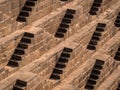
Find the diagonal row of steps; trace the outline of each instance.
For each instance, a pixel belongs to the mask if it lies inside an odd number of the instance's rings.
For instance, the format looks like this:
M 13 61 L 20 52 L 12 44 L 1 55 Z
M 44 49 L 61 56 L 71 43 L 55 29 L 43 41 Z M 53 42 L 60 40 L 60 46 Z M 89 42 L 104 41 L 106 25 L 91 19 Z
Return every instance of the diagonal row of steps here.
M 98 23 L 95 31 L 93 34 L 91 39 L 87 47 L 87 49 L 91 50 L 95 50 L 96 48 L 96 46 L 100 40 L 100 38 L 102 34 L 102 33 L 104 30 L 106 26 L 106 24 L 102 23 Z
M 18 67 L 19 66 L 19 62 L 22 60 L 22 57 L 25 53 L 26 49 L 28 49 L 29 43 L 30 45 L 33 37 L 34 39 L 34 34 L 26 32 L 25 32 L 17 46 L 15 50 L 14 51 L 14 52 L 11 57 L 7 65 L 7 66 Z
M 100 6 L 101 8 L 102 0 L 94 0 L 94 1 L 91 8 L 89 12 L 91 16 L 92 15 L 97 15 L 97 11 L 98 13 Z
M 55 35 L 55 37 L 59 38 L 63 38 L 65 33 L 67 32 L 67 30 L 69 27 L 71 23 L 73 18 L 74 18 L 74 13 L 75 15 L 76 11 L 71 9 L 67 9 L 65 14 L 63 18 L 57 31 Z
M 101 73 L 102 68 L 103 70 L 104 61 L 96 59 L 96 61 L 92 71 L 88 80 L 85 86 L 85 89 L 92 90 L 93 90 L 95 85 L 96 85 L 97 81 L 98 80 Z
M 26 22 L 27 21 L 27 17 L 31 16 L 30 15 L 30 13 L 35 5 L 36 5 L 36 1 L 38 0 L 26 0 L 25 4 L 24 5 L 17 18 L 16 21 L 22 22 Z
M 119 47 L 114 57 L 115 60 L 120 61 L 120 47 Z
M 66 64 L 68 63 L 70 57 L 73 50 L 71 48 L 67 48 L 65 47 L 62 52 L 56 64 L 54 69 L 53 70 L 52 75 L 51 73 L 50 79 L 59 80 L 60 79 L 60 75 L 64 73 L 63 72 L 64 68 L 66 68 Z
M 111 72 L 111 74 L 106 78 L 105 79 L 97 88 L 96 90 L 120 90 L 119 88 L 120 84 L 119 86 L 120 82 L 119 84 L 120 78 L 120 72 L 119 74 L 120 70 L 120 66 L 119 66 L 115 68 L 113 72 Z
M 120 12 L 117 16 L 117 17 L 114 24 L 116 27 L 120 27 Z

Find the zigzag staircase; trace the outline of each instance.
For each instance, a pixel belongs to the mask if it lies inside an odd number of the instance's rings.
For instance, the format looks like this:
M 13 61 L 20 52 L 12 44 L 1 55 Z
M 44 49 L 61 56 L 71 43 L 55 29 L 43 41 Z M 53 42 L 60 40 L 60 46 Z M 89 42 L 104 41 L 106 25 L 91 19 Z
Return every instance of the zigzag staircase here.
M 114 58 L 116 61 L 120 61 L 120 47 L 119 47 L 114 57 Z
M 116 19 L 114 24 L 116 27 L 120 27 L 120 11 Z
M 36 1 L 38 0 L 26 0 L 25 4 L 24 5 L 17 18 L 16 21 L 22 22 L 26 22 L 28 17 L 30 16 L 30 11 L 31 13 L 32 9 L 36 4 Z
M 85 86 L 85 89 L 89 90 L 93 90 L 97 82 L 97 80 L 98 80 L 101 73 L 102 68 L 103 70 L 104 61 L 100 60 L 97 59 L 95 63 L 91 73 L 87 82 Z
M 22 37 L 19 43 L 14 51 L 14 52 L 9 61 L 7 65 L 8 66 L 14 67 L 18 67 L 19 66 L 19 62 L 22 60 L 22 56 L 26 53 L 25 52 L 28 48 L 31 43 L 32 39 L 33 37 L 34 39 L 34 34 L 26 32 L 25 32 Z
M 101 8 L 102 0 L 94 0 L 94 1 L 91 8 L 89 12 L 91 16 L 92 15 L 97 15 L 97 11 L 98 13 L 100 6 Z
M 106 26 L 106 24 L 102 23 L 98 23 L 95 31 L 93 34 L 91 39 L 87 47 L 87 49 L 92 50 L 96 50 L 96 46 L 100 40 L 101 36 L 102 36 L 102 32 L 103 32 Z
M 58 29 L 55 35 L 55 37 L 59 38 L 63 38 L 65 33 L 67 32 L 67 30 L 69 27 L 74 17 L 74 15 L 76 12 L 76 11 L 71 9 L 67 9 L 67 10 L 61 22 L 61 24 L 60 24 Z
M 72 49 L 68 48 L 65 47 L 62 52 L 59 59 L 58 60 L 56 64 L 54 69 L 53 70 L 52 75 L 51 73 L 50 79 L 59 80 L 60 79 L 60 75 L 63 74 L 63 70 L 66 68 L 66 64 L 67 64 L 71 55 L 71 53 L 74 51 Z

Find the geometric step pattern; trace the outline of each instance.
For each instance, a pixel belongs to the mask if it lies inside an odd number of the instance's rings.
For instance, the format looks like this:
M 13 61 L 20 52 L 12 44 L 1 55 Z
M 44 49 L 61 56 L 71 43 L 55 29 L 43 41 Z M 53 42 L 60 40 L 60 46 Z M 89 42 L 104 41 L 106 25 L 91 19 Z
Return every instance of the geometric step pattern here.
M 67 32 L 67 30 L 69 27 L 71 23 L 73 18 L 74 18 L 74 13 L 75 15 L 76 11 L 71 9 L 67 9 L 65 14 L 61 22 L 57 31 L 55 35 L 55 37 L 59 38 L 63 38 L 65 33 Z
M 98 23 L 95 31 L 93 34 L 91 39 L 89 43 L 88 44 L 87 49 L 92 50 L 96 50 L 96 46 L 100 40 L 101 36 L 102 36 L 102 32 L 103 32 L 106 26 L 106 24 L 102 23 Z
M 19 62 L 22 60 L 22 56 L 26 53 L 25 52 L 28 48 L 29 44 L 31 44 L 31 39 L 34 38 L 34 34 L 26 32 L 25 32 L 22 37 L 20 41 L 14 51 L 14 52 L 11 57 L 7 65 L 8 66 L 14 67 L 18 67 L 19 66 Z
M 24 90 L 27 85 L 27 82 L 17 79 L 15 85 L 14 85 L 12 90 Z
M 97 13 L 99 9 L 100 5 L 101 7 L 102 1 L 103 0 L 94 0 L 94 1 L 91 8 L 89 12 L 91 16 L 92 15 L 97 15 Z
M 114 58 L 116 61 L 120 61 L 120 47 L 119 47 L 114 57 Z
M 69 1 L 67 0 L 60 0 L 63 1 Z
M 114 24 L 116 27 L 120 27 L 120 13 L 119 13 L 116 19 Z
M 65 47 L 62 52 L 57 62 L 56 63 L 55 68 L 54 68 L 52 73 L 50 77 L 50 79 L 59 80 L 60 79 L 60 75 L 63 74 L 63 70 L 66 68 L 66 64 L 67 64 L 71 55 L 71 53 L 74 51 L 70 48 L 67 48 Z
M 116 90 L 120 90 L 120 84 L 119 84 Z
M 29 17 L 30 13 L 32 10 L 32 9 L 35 5 L 37 0 L 26 0 L 25 4 L 24 5 L 17 18 L 16 21 L 22 22 L 26 22 L 26 18 Z
M 96 85 L 97 81 L 98 80 L 101 73 L 102 68 L 103 70 L 104 61 L 96 59 L 96 61 L 93 68 L 88 80 L 85 86 L 85 89 L 89 90 L 93 90 L 95 85 Z

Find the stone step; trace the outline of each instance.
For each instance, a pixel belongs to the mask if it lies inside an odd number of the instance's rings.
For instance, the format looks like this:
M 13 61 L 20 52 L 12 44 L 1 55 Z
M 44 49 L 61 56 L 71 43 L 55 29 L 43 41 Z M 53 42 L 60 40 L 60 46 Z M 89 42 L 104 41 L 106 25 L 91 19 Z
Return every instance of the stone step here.
M 93 69 L 87 82 L 85 86 L 85 89 L 95 88 L 95 86 L 100 76 L 100 74 L 99 70 L 103 69 L 102 65 L 104 65 L 104 61 L 96 59 L 96 61 L 94 65 Z M 90 79 L 91 81 L 89 81 Z M 93 80 L 94 81 L 92 81 L 92 80 Z
M 23 57 L 23 55 L 25 55 L 27 53 L 25 52 L 26 48 L 28 48 L 28 44 L 31 44 L 31 38 L 34 38 L 34 34 L 26 32 L 23 35 L 19 43 L 18 43 L 17 47 L 15 49 L 13 54 L 7 65 L 7 66 L 18 67 L 19 66 L 19 63 L 17 62 L 22 61 L 22 57 Z M 20 46 L 21 45 L 21 43 L 24 43 L 24 46 Z M 22 44 L 23 45 L 23 44 Z

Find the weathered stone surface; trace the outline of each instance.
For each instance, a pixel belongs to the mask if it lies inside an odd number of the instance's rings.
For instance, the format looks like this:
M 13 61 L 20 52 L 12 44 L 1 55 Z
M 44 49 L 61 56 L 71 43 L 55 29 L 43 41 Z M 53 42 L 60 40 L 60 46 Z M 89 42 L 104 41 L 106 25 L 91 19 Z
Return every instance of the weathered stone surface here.
M 16 21 L 16 19 L 20 12 L 26 1 L 27 0 L 0 0 L 0 90 L 12 90 L 13 86 L 18 78 L 28 83 L 24 90 L 85 90 L 85 86 L 93 69 L 94 64 L 96 59 L 99 59 L 105 62 L 102 69 L 96 84 L 94 87 L 94 90 L 113 90 L 117 89 L 119 83 L 119 68 L 120 62 L 113 59 L 115 55 L 117 50 L 120 45 L 120 37 L 119 27 L 115 27 L 114 22 L 119 12 L 120 6 L 120 0 L 101 0 L 103 1 L 96 15 L 93 16 L 89 14 L 89 12 L 94 0 L 65 0 L 67 1 L 61 0 L 37 0 L 34 7 L 32 7 L 32 11 L 29 13 L 29 17 L 27 17 L 27 21 L 23 23 Z M 32 38 L 28 48 L 25 50 L 25 54 L 21 56 L 22 61 L 18 61 L 20 67 L 13 67 L 7 66 L 8 61 L 9 61 L 22 37 L 24 32 L 28 32 L 34 34 L 34 38 Z M 64 47 L 71 48 L 73 51 L 67 63 L 65 63 L 66 66 L 63 70 L 63 74 L 60 74 L 60 80 L 54 80 L 50 79 L 51 74 L 55 66 L 59 59 Z M 64 38 L 55 38 L 55 34 L 64 16 L 67 9 L 72 9 L 76 11 L 74 17 L 67 30 L 66 34 L 64 34 Z M 98 23 L 105 23 L 106 25 L 104 32 L 102 32 L 101 37 L 99 41 L 96 46 L 96 50 L 87 50 L 87 46 L 95 30 Z

